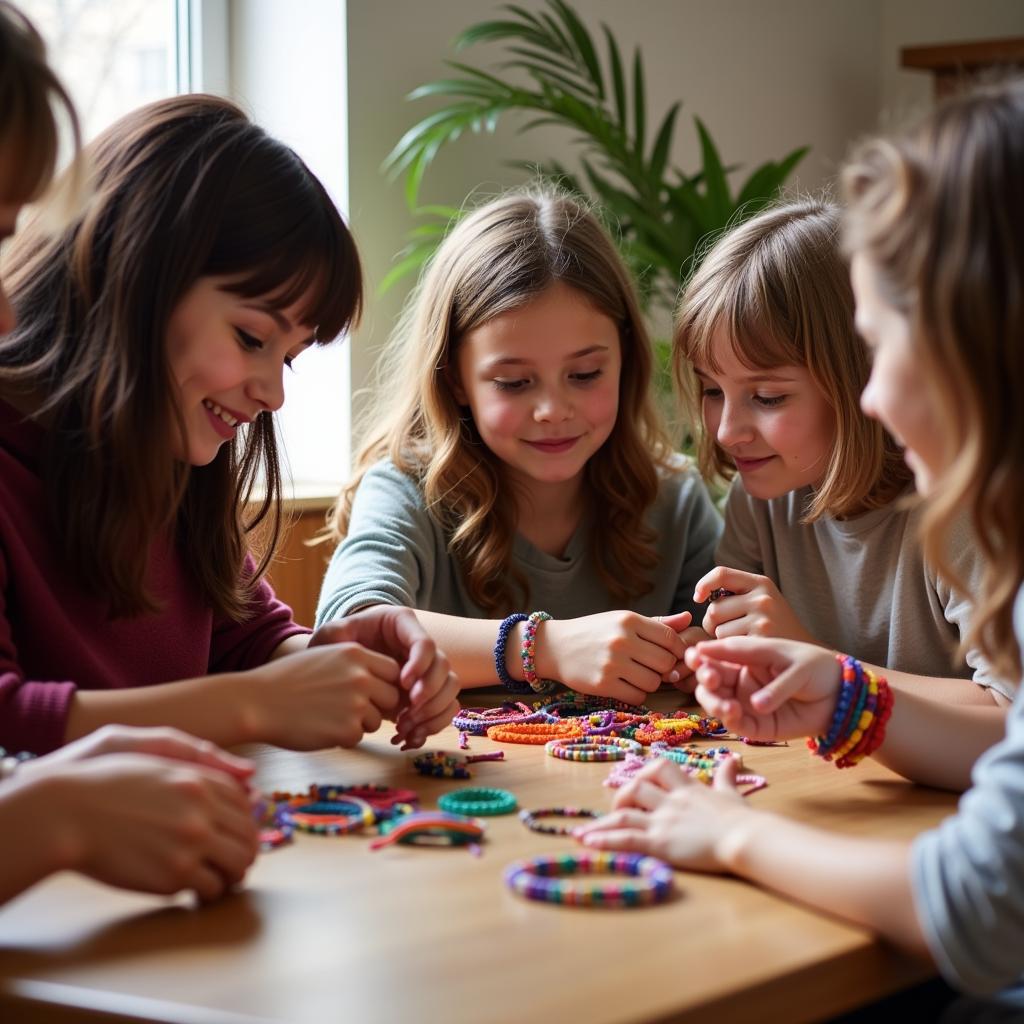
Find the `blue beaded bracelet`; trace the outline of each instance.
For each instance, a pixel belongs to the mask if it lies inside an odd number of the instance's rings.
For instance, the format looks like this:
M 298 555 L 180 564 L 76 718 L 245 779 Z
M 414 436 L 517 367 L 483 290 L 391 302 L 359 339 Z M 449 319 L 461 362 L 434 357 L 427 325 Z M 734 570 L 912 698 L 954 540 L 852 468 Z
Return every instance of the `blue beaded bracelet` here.
M 509 615 L 500 623 L 495 644 L 493 650 L 494 663 L 496 674 L 501 683 L 509 690 L 516 693 L 532 693 L 532 689 L 527 683 L 515 680 L 508 672 L 506 665 L 506 649 L 510 631 L 519 623 L 525 621 L 530 617 L 524 613 L 518 612 Z

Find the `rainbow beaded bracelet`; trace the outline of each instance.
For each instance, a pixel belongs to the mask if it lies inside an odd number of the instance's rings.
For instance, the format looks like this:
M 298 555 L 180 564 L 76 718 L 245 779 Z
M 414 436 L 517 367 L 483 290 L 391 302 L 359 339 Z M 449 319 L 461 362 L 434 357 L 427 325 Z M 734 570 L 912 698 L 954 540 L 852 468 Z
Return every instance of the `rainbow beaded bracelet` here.
M 519 819 L 530 830 L 538 833 L 563 836 L 570 836 L 573 831 L 573 826 L 542 824 L 538 819 L 546 817 L 579 818 L 586 818 L 595 819 L 600 816 L 598 812 L 589 809 L 570 807 L 556 807 L 532 810 L 522 809 L 519 813 Z
M 505 883 L 515 892 L 529 899 L 574 906 L 627 908 L 649 905 L 665 900 L 672 894 L 674 883 L 672 870 L 667 864 L 652 857 L 636 854 L 600 851 L 591 853 L 541 857 L 509 864 L 504 873 Z M 579 876 L 608 876 L 612 875 L 625 877 L 603 880 Z
M 530 613 L 525 623 L 521 651 L 522 666 L 525 680 L 535 692 L 547 692 L 555 685 L 557 681 L 541 679 L 537 673 L 535 664 L 536 644 L 536 632 L 541 622 L 549 621 L 553 618 L 549 613 L 542 611 L 535 611 Z
M 642 750 L 642 745 L 634 740 L 615 737 L 602 737 L 598 741 L 585 737 L 564 737 L 551 740 L 545 746 L 546 753 L 550 756 L 562 759 L 585 762 L 602 762 L 623 760 L 627 753 L 639 754 Z

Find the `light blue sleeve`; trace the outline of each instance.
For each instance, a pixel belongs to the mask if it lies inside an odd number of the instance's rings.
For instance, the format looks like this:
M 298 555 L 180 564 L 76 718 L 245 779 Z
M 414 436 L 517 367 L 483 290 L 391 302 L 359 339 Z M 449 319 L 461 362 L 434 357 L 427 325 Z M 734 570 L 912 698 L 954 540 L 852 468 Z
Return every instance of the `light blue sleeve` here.
M 680 536 L 685 537 L 685 551 L 671 611 L 690 611 L 695 624 L 700 623 L 704 607 L 693 604 L 693 591 L 698 581 L 715 566 L 715 550 L 722 532 L 722 518 L 712 500 L 703 481 L 695 469 L 690 468 L 683 472 L 679 487 L 677 523 Z
M 1024 769 L 1024 701 L 1015 701 L 1008 717 L 1006 738 L 979 758 L 972 775 L 972 788 L 962 797 L 957 814 L 915 840 L 911 856 L 912 885 L 916 909 L 926 941 L 941 972 L 952 985 L 976 994 L 998 993 L 1003 1000 L 1024 1005 Z M 1015 625 L 1019 642 L 1024 649 L 1024 587 L 1016 600 Z
M 373 466 L 364 476 L 356 492 L 348 534 L 335 551 L 323 581 L 316 617 L 316 627 L 330 620 L 340 618 L 368 605 L 385 604 L 415 607 L 424 581 L 433 578 L 437 556 L 437 528 L 425 508 L 422 495 L 416 483 L 388 462 Z

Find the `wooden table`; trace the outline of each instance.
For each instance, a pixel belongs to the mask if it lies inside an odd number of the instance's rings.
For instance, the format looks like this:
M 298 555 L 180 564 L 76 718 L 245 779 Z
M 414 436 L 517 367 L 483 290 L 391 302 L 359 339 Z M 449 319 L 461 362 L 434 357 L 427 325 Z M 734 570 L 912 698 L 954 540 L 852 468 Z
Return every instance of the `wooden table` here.
M 366 1022 L 584 1022 L 817 1020 L 926 978 L 926 969 L 874 940 L 868 933 L 729 878 L 678 873 L 678 895 L 666 905 L 629 911 L 568 908 L 526 901 L 504 888 L 501 870 L 514 859 L 573 848 L 573 840 L 531 833 L 513 815 L 488 819 L 487 841 L 479 858 L 465 850 L 392 846 L 370 853 L 367 836 L 322 837 L 299 834 L 293 845 L 260 856 L 243 891 L 213 906 L 121 893 L 68 874 L 51 879 L 0 910 L 0 1021 L 24 1024 L 109 1020 L 211 1024 Z M 610 765 L 556 761 L 539 748 L 471 739 L 472 753 L 504 749 L 506 762 L 477 764 L 470 782 L 420 778 L 389 740 L 387 727 L 352 752 L 291 753 L 265 747 L 254 751 L 263 788 L 301 789 L 315 782 L 371 782 L 416 787 L 427 807 L 454 785 L 493 785 L 513 790 L 525 808 L 567 804 L 605 809 L 613 793 L 601 785 Z M 812 758 L 799 743 L 783 748 L 740 747 L 748 769 L 765 774 L 771 785 L 750 798 L 762 806 L 851 834 L 910 837 L 953 811 L 954 797 L 908 784 L 874 763 L 843 772 Z M 457 735 L 451 728 L 428 743 L 428 749 L 457 750 Z

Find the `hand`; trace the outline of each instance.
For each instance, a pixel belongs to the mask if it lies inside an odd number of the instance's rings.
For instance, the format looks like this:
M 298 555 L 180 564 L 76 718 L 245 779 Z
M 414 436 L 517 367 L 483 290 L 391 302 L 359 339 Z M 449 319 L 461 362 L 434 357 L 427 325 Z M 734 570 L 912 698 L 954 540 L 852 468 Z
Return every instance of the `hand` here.
M 685 651 L 684 658 L 677 662 L 666 680 L 676 686 L 681 692 L 692 695 L 696 687 L 697 682 L 694 670 L 685 662 Z M 687 650 L 697 644 L 711 639 L 701 626 L 690 626 L 679 634 Z
M 639 705 L 667 679 L 687 648 L 678 633 L 690 624 L 690 613 L 684 612 L 656 619 L 628 611 L 612 611 L 578 618 L 546 621 L 537 628 L 537 670 L 540 677 L 557 679 L 576 690 Z
M 311 750 L 332 746 L 355 747 L 364 734 L 379 729 L 384 715 L 397 713 L 400 701 L 399 666 L 393 658 L 355 643 L 343 642 L 317 645 L 273 660 L 242 675 L 241 704 L 242 732 L 249 741 L 270 743 L 296 750 Z
M 253 762 L 225 751 L 209 741 L 199 739 L 181 731 L 170 727 L 142 728 L 111 724 L 103 727 L 41 758 L 25 762 L 19 769 L 19 775 L 31 776 L 87 759 L 115 753 L 133 753 L 148 754 L 172 760 L 194 763 L 223 772 L 245 784 L 254 772 Z
M 406 696 L 399 700 L 396 713 L 396 733 L 392 743 L 404 742 L 403 749 L 421 746 L 429 735 L 447 726 L 458 710 L 459 681 L 451 671 L 448 660 L 428 635 L 411 609 L 385 605 L 377 605 L 342 619 L 329 622 L 320 627 L 310 639 L 310 647 L 341 642 L 354 642 L 389 656 L 401 666 L 399 681 Z
M 616 794 L 613 812 L 575 830 L 573 834 L 587 847 L 635 852 L 655 856 L 677 866 L 713 872 L 727 869 L 727 850 L 733 845 L 732 839 L 760 813 L 750 808 L 736 788 L 739 758 L 731 757 L 716 769 L 711 787 L 693 779 L 675 763 L 660 757 L 646 766 Z
M 841 669 L 833 654 L 820 647 L 786 640 L 735 637 L 698 644 L 687 651 L 686 660 L 696 673 L 698 701 L 710 715 L 718 717 L 728 729 L 754 739 L 773 740 L 826 734 L 835 708 L 841 682 Z
M 38 788 L 33 805 L 51 820 L 50 829 L 56 833 L 60 866 L 79 871 L 99 881 L 126 888 L 162 894 L 193 889 L 204 902 L 219 897 L 241 880 L 258 852 L 258 833 L 246 788 L 228 774 L 202 764 L 135 753 L 112 753 L 49 765 L 48 770 L 23 781 Z
M 717 567 L 703 577 L 695 588 L 694 601 L 706 602 L 715 589 L 731 590 L 733 596 L 721 597 L 710 604 L 702 621 L 703 628 L 709 636 L 719 639 L 742 635 L 786 638 L 814 644 L 816 640 L 807 632 L 773 581 L 767 577 L 724 567 Z

